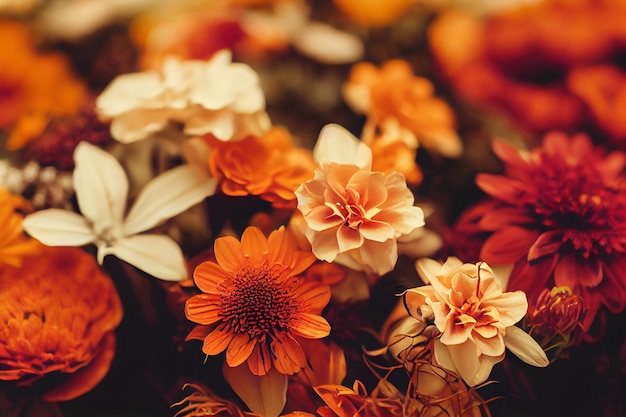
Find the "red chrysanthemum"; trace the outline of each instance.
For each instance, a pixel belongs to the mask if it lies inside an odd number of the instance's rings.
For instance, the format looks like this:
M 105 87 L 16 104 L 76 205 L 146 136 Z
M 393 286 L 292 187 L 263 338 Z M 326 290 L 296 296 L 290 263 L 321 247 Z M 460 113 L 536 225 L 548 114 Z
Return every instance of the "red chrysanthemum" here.
M 613 314 L 623 310 L 626 304 L 626 177 L 623 170 L 626 165 L 626 154 L 619 152 L 606 153 L 593 145 L 587 135 L 579 134 L 570 138 L 561 133 L 551 132 L 544 137 L 543 146 L 528 152 L 518 150 L 503 141 L 495 141 L 493 150 L 505 165 L 505 175 L 479 174 L 475 182 L 492 198 L 485 203 L 491 210 L 480 211 L 480 218 L 471 220 L 478 226 L 476 231 L 490 233 L 481 248 L 480 258 L 492 265 L 514 264 L 509 284 L 509 290 L 523 289 L 533 301 L 545 287 L 568 286 L 574 293 L 582 296 L 588 309 L 583 325 L 588 330 L 602 304 Z

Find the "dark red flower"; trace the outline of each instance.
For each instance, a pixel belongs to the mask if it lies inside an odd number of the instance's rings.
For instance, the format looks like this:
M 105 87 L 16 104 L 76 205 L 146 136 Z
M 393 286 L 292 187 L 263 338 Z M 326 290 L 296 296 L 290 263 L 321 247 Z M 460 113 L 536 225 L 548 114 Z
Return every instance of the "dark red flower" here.
M 480 258 L 492 265 L 513 264 L 508 290 L 525 290 L 531 300 L 535 300 L 544 287 L 567 286 L 583 298 L 588 311 L 583 322 L 584 329 L 588 330 L 602 305 L 613 313 L 619 313 L 626 305 L 626 177 L 624 173 L 626 154 L 619 152 L 606 153 L 601 148 L 595 148 L 589 138 L 582 134 L 571 137 L 553 131 L 544 137 L 543 146 L 529 151 L 520 151 L 503 141 L 494 141 L 493 150 L 504 163 L 505 175 L 479 174 L 475 182 L 492 198 L 486 204 L 492 205 L 489 210 L 479 211 L 479 218 L 470 218 L 477 233 L 489 232 L 480 252 Z

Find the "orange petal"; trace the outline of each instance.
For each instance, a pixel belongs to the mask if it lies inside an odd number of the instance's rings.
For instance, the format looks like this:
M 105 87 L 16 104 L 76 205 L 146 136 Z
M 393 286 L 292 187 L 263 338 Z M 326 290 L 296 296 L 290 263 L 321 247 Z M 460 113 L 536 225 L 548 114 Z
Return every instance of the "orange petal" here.
M 322 338 L 328 336 L 331 328 L 328 322 L 323 317 L 307 313 L 300 313 L 296 322 L 292 327 L 292 331 L 299 336 L 307 338 Z
M 306 358 L 304 352 L 298 342 L 290 336 L 287 335 L 279 339 L 275 340 L 271 343 L 271 348 L 274 355 L 274 360 L 273 362 L 276 370 L 283 374 L 291 375 L 297 373 L 305 367 L 306 363 Z
M 220 307 L 220 297 L 213 294 L 199 294 L 188 299 L 185 305 L 185 315 L 189 320 L 199 324 L 206 325 L 212 324 L 222 319 L 219 315 Z
M 295 249 L 295 246 L 291 246 L 289 241 L 287 238 L 287 233 L 282 225 L 280 228 L 271 232 L 268 238 L 268 259 L 270 264 L 279 263 L 285 265 L 285 260 L 290 252 Z
M 256 345 L 256 340 L 251 338 L 247 333 L 238 333 L 233 338 L 226 352 L 226 361 L 230 367 L 234 367 L 238 366 L 247 360 L 252 353 Z
M 305 303 L 307 311 L 319 313 L 326 306 L 330 300 L 331 294 L 330 288 L 315 281 L 309 281 L 298 288 L 293 297 L 303 300 Z
M 208 355 L 216 355 L 220 353 L 225 350 L 233 338 L 233 334 L 227 325 L 224 324 L 219 326 L 206 336 L 202 349 L 203 352 Z
M 253 375 L 245 365 L 233 368 L 226 366 L 223 367 L 223 373 L 230 386 L 249 408 L 252 412 L 265 417 L 278 417 L 285 406 L 288 377 L 273 370 L 266 375 L 261 376 Z
M 219 265 L 226 271 L 232 273 L 237 272 L 244 263 L 245 259 L 243 255 L 243 249 L 241 244 L 238 240 L 231 236 L 227 236 L 216 239 L 214 247 L 215 256 Z
M 258 227 L 250 226 L 245 229 L 242 236 L 241 243 L 244 256 L 249 257 L 251 265 L 261 263 L 268 252 L 268 243 L 267 239 L 263 233 Z
M 256 344 L 254 349 L 252 353 L 248 359 L 248 366 L 251 372 L 255 375 L 264 375 L 268 373 L 272 365 L 271 357 L 266 345 L 264 344 Z
M 214 326 L 199 325 L 195 326 L 185 339 L 185 341 L 194 340 L 204 340 L 208 334 L 212 331 L 213 327 Z
M 218 285 L 229 277 L 228 273 L 219 265 L 211 261 L 207 261 L 202 263 L 194 270 L 193 277 L 195 283 L 202 292 L 213 294 L 218 294 L 217 289 Z

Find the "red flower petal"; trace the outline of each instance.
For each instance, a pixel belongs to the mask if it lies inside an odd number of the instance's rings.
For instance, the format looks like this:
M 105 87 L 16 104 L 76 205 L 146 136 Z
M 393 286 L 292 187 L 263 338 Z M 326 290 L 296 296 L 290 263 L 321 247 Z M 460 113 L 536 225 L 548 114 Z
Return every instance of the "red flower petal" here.
M 487 239 L 482 247 L 480 255 L 481 259 L 491 265 L 506 265 L 515 263 L 521 258 L 526 258 L 529 249 L 536 240 L 539 234 L 539 232 L 516 226 L 511 226 L 502 229 L 496 232 Z

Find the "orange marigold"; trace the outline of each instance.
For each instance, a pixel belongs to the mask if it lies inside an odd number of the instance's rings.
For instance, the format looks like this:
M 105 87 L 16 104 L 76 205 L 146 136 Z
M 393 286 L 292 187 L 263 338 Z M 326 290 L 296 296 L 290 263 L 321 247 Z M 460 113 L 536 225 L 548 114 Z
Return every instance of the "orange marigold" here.
M 115 329 L 122 319 L 121 301 L 111 280 L 99 268 L 92 256 L 76 248 L 43 247 L 38 256 L 23 264 L 20 268 L 5 268 L 0 271 L 0 327 L 0 380 L 14 382 L 17 387 L 28 386 L 41 391 L 44 401 L 60 401 L 72 399 L 87 392 L 96 386 L 108 371 L 115 349 Z
M 456 118 L 450 106 L 443 100 L 434 96 L 434 86 L 430 80 L 414 75 L 411 65 L 403 60 L 396 59 L 386 62 L 380 69 L 370 63 L 362 62 L 353 66 L 343 91 L 346 102 L 357 112 L 367 114 L 368 121 L 364 130 L 364 141 L 371 142 L 375 140 L 375 129 L 381 130 L 383 136 L 389 136 L 390 130 L 394 130 L 394 135 L 415 149 L 420 143 L 425 147 L 449 157 L 458 157 L 462 151 L 462 144 L 455 130 Z
M 6 145 L 8 150 L 17 150 L 43 132 L 50 118 L 76 114 L 86 92 L 84 84 L 74 76 L 65 55 L 49 53 L 43 55 L 37 51 L 27 28 L 22 24 L 14 21 L 0 20 L 0 82 L 0 128 L 11 128 L 12 130 Z
M 307 359 L 297 337 L 314 339 L 323 338 L 330 333 L 330 325 L 319 315 L 330 299 L 330 288 L 313 281 L 304 280 L 297 277 L 316 260 L 311 253 L 296 250 L 295 240 L 282 227 L 272 232 L 267 239 L 257 227 L 248 227 L 242 235 L 241 242 L 230 236 L 218 238 L 214 246 L 217 263 L 208 261 L 201 264 L 194 272 L 194 281 L 203 293 L 192 297 L 187 301 L 185 309 L 188 319 L 198 324 L 186 338 L 204 340 L 202 351 L 208 355 L 216 355 L 226 350 L 226 362 L 231 367 L 236 367 L 246 362 L 254 375 L 266 375 L 273 365 L 281 374 L 294 374 L 305 367 Z
M 289 131 L 279 127 L 274 127 L 261 137 L 250 136 L 240 141 L 232 141 L 226 142 L 210 139 L 211 151 L 209 162 L 209 167 L 213 175 L 219 179 L 221 188 L 225 194 L 234 196 L 257 195 L 277 208 L 296 207 L 296 198 L 294 192 L 300 184 L 312 178 L 315 168 L 313 157 L 309 151 L 294 146 Z

